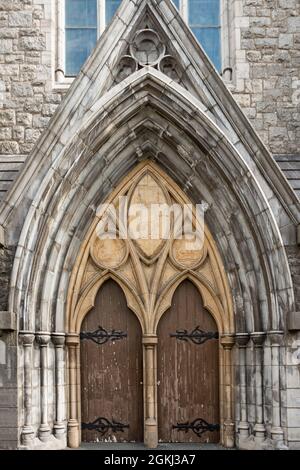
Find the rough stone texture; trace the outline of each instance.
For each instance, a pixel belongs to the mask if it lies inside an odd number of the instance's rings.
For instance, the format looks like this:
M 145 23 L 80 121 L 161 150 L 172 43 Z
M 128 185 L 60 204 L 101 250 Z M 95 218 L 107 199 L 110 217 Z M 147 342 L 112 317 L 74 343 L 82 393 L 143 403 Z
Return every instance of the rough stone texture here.
M 300 312 L 300 247 L 298 246 L 288 246 L 290 247 L 286 247 L 286 250 L 289 262 L 291 268 L 291 272 L 294 285 L 295 298 L 296 306 L 296 311 Z
M 232 0 L 231 5 L 235 12 L 235 39 L 233 72 L 234 78 L 233 93 L 264 142 L 273 154 L 299 154 L 300 124 L 299 114 L 300 110 L 300 6 L 299 0 Z
M 17 332 L 12 333 L 5 333 L 0 338 L 0 449 L 15 449 L 18 441 L 18 423 L 17 400 Z
M 41 134 L 39 130 L 46 126 L 48 121 L 45 116 L 49 117 L 54 113 L 61 100 L 61 93 L 53 90 L 53 76 L 54 72 L 53 61 L 54 8 L 55 2 L 44 0 L 37 1 L 27 0 L 18 0 L 10 1 L 2 0 L 0 4 L 0 125 L 1 129 L 0 142 L 0 155 L 28 155 Z M 17 123 L 19 128 L 14 128 Z
M 6 248 L 2 247 L 0 250 L 0 310 L 4 311 L 8 309 L 8 299 L 9 287 L 10 275 L 12 267 L 13 260 L 14 250 L 10 248 Z
M 276 161 L 284 173 L 286 177 L 300 199 L 300 154 L 294 155 L 290 155 L 274 155 Z
M 299 2 L 295 0 L 230 0 L 234 12 L 234 31 L 236 42 L 233 52 L 234 58 L 232 91 L 264 141 L 273 153 L 292 156 L 299 152 L 299 101 L 300 97 L 299 72 L 299 49 L 300 41 Z M 0 0 L 0 158 L 12 158 L 12 163 L 38 149 L 37 162 L 41 161 L 45 155 L 50 163 L 53 155 L 46 153 L 52 142 L 50 138 L 38 148 L 34 144 L 48 126 L 49 121 L 60 102 L 63 94 L 54 84 L 54 35 L 55 19 L 52 0 Z M 69 260 L 77 254 L 91 211 L 89 181 L 83 177 L 89 162 L 98 158 L 97 170 L 101 177 L 97 179 L 97 194 L 99 198 L 115 185 L 136 151 L 136 143 L 126 144 L 128 130 L 126 126 L 126 137 L 122 134 L 122 148 L 127 152 L 119 166 L 115 163 L 107 177 L 101 173 L 104 159 L 109 168 L 109 157 L 102 154 L 93 158 L 86 153 L 77 169 L 83 184 L 78 186 L 88 192 L 86 211 L 83 217 L 78 209 L 78 201 L 84 199 L 85 192 L 76 191 L 76 217 L 70 230 L 71 213 L 65 214 L 60 233 L 56 241 L 43 281 L 51 289 L 53 278 L 53 261 L 62 260 L 61 233 L 70 235 L 76 231 Z M 22 348 L 19 357 L 20 386 L 19 393 L 19 417 L 16 411 L 17 358 L 15 333 L 5 333 L 0 342 L 0 438 L 3 447 L 17 447 L 18 441 L 16 427 L 23 424 L 23 365 Z M 215 215 L 211 223 L 223 249 L 227 242 L 223 230 L 241 247 L 232 257 L 228 248 L 226 269 L 233 281 L 238 266 L 241 274 L 246 273 L 244 284 L 237 276 L 236 284 L 244 286 L 245 304 L 257 322 L 256 311 L 261 311 L 264 325 L 271 324 L 266 316 L 265 299 L 262 294 L 260 309 L 256 308 L 257 299 L 256 282 L 265 279 L 255 262 L 261 258 L 251 245 L 247 224 L 238 222 L 235 228 L 242 228 L 246 233 L 231 233 L 222 222 L 222 214 Z M 284 357 L 281 364 L 282 426 L 286 438 L 298 447 L 300 440 L 298 413 L 285 408 L 298 399 L 300 386 L 299 365 L 295 365 L 289 357 L 297 352 L 296 335 L 290 334 L 287 367 Z M 74 88 L 73 101 L 64 111 L 69 123 L 69 115 L 73 116 L 72 131 L 79 122 L 82 109 L 88 114 L 94 85 L 99 95 L 99 86 L 103 86 L 103 76 L 95 73 L 96 64 L 91 63 L 88 72 Z M 225 193 L 223 179 L 216 183 L 214 168 L 208 165 L 206 183 L 209 189 L 208 194 L 220 209 L 225 208 L 225 218 L 234 222 L 232 199 Z M 33 394 L 32 414 L 34 431 L 38 433 L 41 411 L 40 352 L 36 343 L 33 352 L 32 382 Z M 247 352 L 248 418 L 252 434 L 256 418 L 255 375 L 253 345 L 249 345 Z M 268 343 L 264 350 L 264 410 L 268 435 L 271 431 L 272 398 L 270 347 Z M 253 227 L 263 223 L 265 240 L 276 243 L 268 231 L 268 219 L 262 216 L 266 211 L 253 196 L 254 192 L 241 181 L 240 195 L 247 198 L 257 217 Z M 12 250 L 2 249 L 0 254 L 1 310 L 6 310 Z M 49 345 L 47 358 L 48 376 L 48 421 L 52 428 L 54 420 L 54 348 Z M 299 309 L 299 249 L 294 245 L 287 249 L 293 276 L 297 305 Z M 279 286 L 284 285 L 289 271 L 283 264 L 278 267 L 278 257 L 271 271 Z M 57 174 L 64 176 L 81 150 L 79 144 L 77 149 L 71 148 Z M 168 152 L 166 163 L 177 177 L 184 174 L 182 161 L 175 162 L 176 156 Z M 54 190 L 55 185 L 63 191 L 56 196 L 59 209 L 67 190 L 55 173 L 49 189 Z M 42 244 L 49 247 L 47 254 L 43 246 L 42 256 L 37 256 L 36 271 L 52 249 L 52 239 L 47 231 Z M 40 181 L 31 179 L 30 195 L 22 193 L 19 200 L 27 197 L 29 206 Z M 179 181 L 182 187 L 207 188 L 202 184 L 185 178 Z M 50 311 L 54 296 L 48 302 L 47 289 L 40 289 L 34 300 L 40 301 L 42 291 L 46 293 L 44 303 Z M 64 144 L 72 138 L 62 126 L 56 129 Z M 117 107 L 108 110 L 100 129 L 115 111 L 119 117 L 124 110 Z M 246 299 L 247 289 L 251 292 L 252 257 L 255 270 L 253 296 Z M 66 112 L 81 100 L 81 93 L 85 96 L 82 108 L 70 114 Z M 14 236 L 18 230 L 22 217 L 19 211 L 14 222 Z M 169 101 L 166 84 L 160 91 L 163 101 Z M 67 274 L 63 279 L 61 297 L 67 292 Z M 285 306 L 287 293 L 282 288 L 279 299 Z M 242 305 L 242 299 L 235 289 L 236 306 Z M 270 205 L 278 201 L 266 190 L 266 197 L 270 197 Z M 181 109 L 171 94 L 171 105 Z M 116 143 L 120 135 L 116 132 L 111 142 Z M 110 37 L 105 45 L 108 50 L 112 41 Z M 42 324 L 43 317 L 37 316 L 37 324 Z M 232 163 L 230 175 L 237 171 Z M 23 311 L 24 304 L 17 309 L 18 314 Z M 158 127 L 161 137 L 166 130 Z M 74 200 L 67 206 L 74 210 Z M 54 156 L 62 149 L 57 145 Z M 258 167 L 248 158 L 255 171 Z M 28 231 L 34 230 L 34 224 L 30 224 Z M 64 318 L 54 311 L 62 323 Z M 89 142 L 95 142 L 96 132 Z M 132 89 L 129 94 L 142 92 Z M 45 192 L 45 206 L 49 201 Z M 132 131 L 130 138 L 138 137 Z M 95 207 L 95 195 L 91 204 Z M 243 328 L 245 320 L 239 320 Z M 39 271 L 44 274 L 44 265 Z M 228 157 L 222 154 L 226 163 Z M 218 223 L 223 229 L 218 231 Z M 36 210 L 35 218 L 40 216 Z

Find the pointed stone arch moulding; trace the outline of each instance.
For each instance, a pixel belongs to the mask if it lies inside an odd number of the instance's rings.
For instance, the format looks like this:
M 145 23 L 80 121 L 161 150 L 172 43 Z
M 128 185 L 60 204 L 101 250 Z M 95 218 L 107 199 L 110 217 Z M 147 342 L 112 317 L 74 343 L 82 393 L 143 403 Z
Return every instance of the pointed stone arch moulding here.
M 128 237 L 121 238 L 124 234 L 124 227 L 120 221 L 116 225 L 116 237 L 103 239 L 99 234 L 99 226 L 106 216 L 106 229 L 111 226 L 109 222 L 114 212 L 119 212 L 121 201 L 127 200 L 126 212 L 129 221 L 133 215 L 131 211 L 134 203 L 147 208 L 152 204 L 185 206 L 192 207 L 190 225 L 194 231 L 196 222 L 195 208 L 182 191 L 160 168 L 150 161 L 145 161 L 137 166 L 120 184 L 101 207 L 85 239 L 73 270 L 69 290 L 66 320 L 66 325 L 69 365 L 69 409 L 68 438 L 69 446 L 78 447 L 80 443 L 80 415 L 81 405 L 79 337 L 82 322 L 86 314 L 93 308 L 98 290 L 107 279 L 111 278 L 120 285 L 126 297 L 128 306 L 137 316 L 143 332 L 144 376 L 144 441 L 148 447 L 157 447 L 157 392 L 156 387 L 157 335 L 156 330 L 160 318 L 170 307 L 175 290 L 184 279 L 190 279 L 200 292 L 204 306 L 215 319 L 220 337 L 220 395 L 221 443 L 227 447 L 234 446 L 233 394 L 231 349 L 234 342 L 234 321 L 232 300 L 224 268 L 213 239 L 207 227 L 203 226 L 203 243 L 191 246 L 192 240 L 176 238 L 177 229 L 184 222 L 184 217 L 178 222 L 174 213 L 170 212 L 170 237 L 162 237 L 162 231 L 156 239 L 150 238 L 148 225 L 145 237 L 133 239 L 129 231 Z

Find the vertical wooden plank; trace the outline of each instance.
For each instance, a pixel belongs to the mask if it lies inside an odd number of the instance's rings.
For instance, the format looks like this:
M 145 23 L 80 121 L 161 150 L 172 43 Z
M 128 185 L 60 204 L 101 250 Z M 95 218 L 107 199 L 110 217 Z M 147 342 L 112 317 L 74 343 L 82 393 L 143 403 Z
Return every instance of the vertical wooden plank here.
M 82 422 L 89 423 L 100 417 L 106 418 L 110 421 L 114 420 L 124 424 L 129 424 L 129 428 L 121 432 L 114 433 L 110 431 L 103 436 L 96 431 L 83 430 L 82 440 L 87 442 L 104 441 L 142 441 L 143 435 L 142 374 L 142 334 L 138 320 L 127 306 L 125 297 L 120 287 L 114 281 L 109 280 L 102 286 L 97 295 L 95 306 L 87 315 L 82 324 L 81 331 L 95 331 L 100 326 L 108 331 L 117 330 L 127 333 L 127 337 L 119 340 L 109 341 L 102 345 L 98 345 L 89 340 L 81 340 L 81 379 L 82 401 Z
M 209 423 L 219 423 L 219 368 L 218 339 L 210 340 L 201 345 L 194 344 L 190 341 L 181 341 L 169 335 L 183 329 L 191 332 L 198 326 L 205 331 L 217 331 L 217 326 L 212 316 L 204 309 L 201 297 L 197 289 L 191 282 L 186 280 L 177 289 L 174 295 L 171 308 L 164 314 L 158 326 L 158 412 L 159 440 L 165 442 L 219 442 L 219 432 L 207 432 L 200 438 L 191 431 L 187 432 L 172 430 L 172 426 L 178 423 L 191 422 L 197 418 L 203 418 Z

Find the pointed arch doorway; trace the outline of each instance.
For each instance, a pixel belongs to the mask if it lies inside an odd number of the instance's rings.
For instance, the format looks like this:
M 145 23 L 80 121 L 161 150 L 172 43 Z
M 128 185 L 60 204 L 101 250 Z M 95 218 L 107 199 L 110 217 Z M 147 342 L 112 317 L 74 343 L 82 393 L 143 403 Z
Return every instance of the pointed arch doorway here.
M 93 368 L 84 351 L 80 334 L 88 327 L 90 334 L 97 327 L 113 330 L 113 323 L 103 326 L 98 315 L 89 329 L 89 312 L 97 312 L 101 286 L 113 281 L 118 285 L 119 293 L 113 296 L 116 303 L 121 306 L 119 297 L 123 297 L 120 321 L 120 332 L 127 326 L 125 319 L 132 315 L 135 330 L 133 348 L 135 355 L 143 354 L 142 382 L 143 398 L 136 384 L 137 409 L 143 408 L 143 417 L 139 418 L 141 412 L 134 412 L 133 428 L 140 429 L 130 438 L 138 441 L 143 427 L 144 442 L 149 447 L 156 447 L 159 440 L 201 442 L 203 433 L 198 434 L 191 428 L 186 432 L 174 429 L 188 423 L 197 429 L 205 424 L 217 427 L 206 431 L 204 440 L 219 441 L 228 448 L 234 445 L 234 437 L 231 361 L 234 326 L 231 297 L 224 269 L 215 244 L 208 229 L 204 226 L 203 244 L 191 247 L 189 241 L 174 237 L 120 237 L 123 228 L 118 221 L 115 233 L 116 237 L 103 239 L 99 235 L 99 223 L 104 215 L 102 211 L 97 217 L 86 238 L 73 273 L 68 310 L 68 334 L 70 386 L 70 413 L 68 433 L 69 446 L 78 447 L 81 438 L 85 439 L 85 424 L 103 416 L 104 397 L 93 415 L 88 415 L 83 389 L 92 379 L 83 375 L 89 367 L 94 375 L 97 362 L 110 371 L 113 365 L 108 352 L 106 358 L 97 352 Z M 120 207 L 120 197 L 127 198 L 127 212 L 135 204 L 148 208 L 155 203 L 169 207 L 175 204 L 181 207 L 191 202 L 175 183 L 152 162 L 143 162 L 129 175 L 124 179 L 106 202 L 105 211 L 108 222 Z M 140 369 L 131 380 L 129 370 L 133 361 L 130 357 L 130 348 L 126 349 L 126 341 L 116 340 L 121 359 L 117 361 L 121 366 L 122 372 L 112 371 L 110 388 L 107 397 L 111 396 L 114 380 L 122 374 L 127 385 L 121 387 L 121 406 L 130 408 L 131 404 L 128 395 L 131 384 L 129 380 L 138 381 L 141 375 Z M 203 350 L 187 349 L 186 341 L 176 339 L 176 330 L 213 332 L 217 336 L 201 346 Z M 180 369 L 161 366 L 167 354 L 174 359 L 190 366 L 182 376 L 182 384 L 178 387 Z M 162 406 L 169 399 L 168 390 L 175 383 L 179 392 L 179 398 L 172 401 L 172 411 L 166 413 Z M 130 439 L 127 427 L 114 436 L 114 440 Z M 208 393 L 196 390 L 202 379 L 206 381 Z M 206 347 L 212 357 L 210 364 L 203 364 Z M 105 406 L 113 420 L 112 409 L 113 398 L 107 398 L 111 403 Z M 126 413 L 120 410 L 120 422 L 126 426 Z M 191 217 L 191 225 L 195 225 L 194 208 Z M 189 302 L 192 298 L 196 308 L 192 309 Z M 174 216 L 170 214 L 170 223 L 174 225 Z M 198 382 L 192 378 L 198 372 Z M 176 408 L 183 408 L 178 414 Z M 105 385 L 101 389 L 105 395 Z M 164 387 L 159 384 L 163 379 Z
M 218 332 L 216 322 L 204 306 L 199 292 L 192 282 L 185 279 L 177 288 L 172 299 L 172 305 L 160 320 L 157 333 L 158 339 L 158 438 L 159 442 L 203 442 L 218 443 L 220 439 L 219 427 L 220 419 L 219 392 L 219 355 Z
M 142 334 L 139 322 L 136 317 L 127 306 L 125 296 L 117 283 L 110 279 L 103 284 L 97 294 L 94 307 L 86 316 L 82 324 L 80 338 L 81 371 L 82 441 L 87 442 L 111 441 L 142 442 L 143 436 L 143 398 L 142 379 L 143 375 L 142 366 Z

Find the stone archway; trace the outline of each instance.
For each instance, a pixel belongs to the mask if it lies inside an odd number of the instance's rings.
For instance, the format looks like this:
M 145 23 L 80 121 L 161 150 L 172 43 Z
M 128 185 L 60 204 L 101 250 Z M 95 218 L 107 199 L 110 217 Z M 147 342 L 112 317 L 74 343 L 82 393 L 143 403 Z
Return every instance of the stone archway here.
M 147 206 L 157 203 L 182 206 L 191 203 L 178 186 L 152 162 L 147 161 L 138 165 L 120 184 L 106 202 L 112 205 L 102 207 L 91 228 L 75 264 L 69 291 L 66 322 L 67 342 L 69 349 L 70 393 L 69 400 L 70 408 L 69 413 L 68 442 L 71 447 L 77 447 L 80 443 L 80 393 L 79 334 L 82 322 L 95 303 L 96 295 L 100 287 L 110 277 L 119 284 L 125 294 L 128 307 L 135 313 L 139 320 L 143 331 L 144 383 L 144 439 L 147 446 L 156 447 L 158 440 L 157 413 L 157 326 L 161 317 L 171 304 L 174 292 L 179 284 L 185 279 L 191 279 L 201 295 L 204 307 L 209 311 L 217 325 L 220 341 L 224 347 L 220 349 L 220 405 L 221 443 L 227 447 L 232 447 L 234 443 L 233 402 L 232 391 L 233 387 L 231 370 L 232 364 L 231 349 L 233 345 L 234 323 L 232 301 L 224 268 L 214 242 L 207 227 L 205 225 L 203 243 L 191 248 L 191 242 L 184 239 L 160 238 L 153 240 L 148 238 L 132 240 L 131 238 L 99 239 L 99 226 L 106 214 L 108 222 L 113 211 L 118 209 L 121 197 L 128 197 L 128 214 L 134 202 Z M 195 207 L 191 213 L 191 226 L 195 227 Z M 170 220 L 174 227 L 177 222 L 172 212 Z M 123 229 L 119 223 L 116 232 L 120 235 Z

